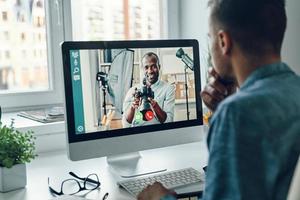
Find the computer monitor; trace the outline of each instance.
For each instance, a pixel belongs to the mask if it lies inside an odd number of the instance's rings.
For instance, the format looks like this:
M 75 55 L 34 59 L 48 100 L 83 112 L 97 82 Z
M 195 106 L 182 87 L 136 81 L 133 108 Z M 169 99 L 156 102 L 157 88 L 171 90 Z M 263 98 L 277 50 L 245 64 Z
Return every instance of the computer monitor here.
M 107 156 L 109 164 L 113 165 L 124 158 L 132 159 L 131 154 L 126 154 L 143 150 L 195 142 L 201 140 L 202 111 L 202 105 L 199 92 L 201 87 L 198 42 L 194 40 L 142 40 L 140 41 L 113 41 L 63 42 L 62 46 L 65 92 L 66 124 L 69 158 L 73 161 L 91 158 Z M 139 175 L 148 172 L 140 172 L 136 169 L 131 169 Z M 140 170 L 146 170 L 140 166 Z

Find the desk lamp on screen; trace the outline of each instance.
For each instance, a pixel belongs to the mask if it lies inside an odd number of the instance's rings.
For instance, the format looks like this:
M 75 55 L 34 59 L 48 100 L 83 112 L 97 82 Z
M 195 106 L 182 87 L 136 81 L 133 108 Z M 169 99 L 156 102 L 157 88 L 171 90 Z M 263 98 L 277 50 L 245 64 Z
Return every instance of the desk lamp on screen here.
M 199 92 L 201 87 L 198 42 L 194 40 L 151 40 L 149 41 L 102 41 L 80 42 L 63 42 L 62 47 L 65 91 L 66 125 L 69 158 L 74 161 L 79 160 L 107 156 L 107 161 L 111 168 L 123 177 L 130 177 L 167 170 L 151 164 L 147 159 L 143 159 L 138 151 L 200 141 L 202 137 L 202 106 Z M 192 70 L 188 66 L 193 66 Z

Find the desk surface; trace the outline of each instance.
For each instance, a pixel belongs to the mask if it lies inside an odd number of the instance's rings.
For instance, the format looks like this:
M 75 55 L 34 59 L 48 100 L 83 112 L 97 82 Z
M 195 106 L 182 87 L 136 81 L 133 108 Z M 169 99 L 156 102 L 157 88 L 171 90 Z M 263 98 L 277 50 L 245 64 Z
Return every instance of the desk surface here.
M 101 189 L 93 191 L 86 195 L 85 197 L 91 199 L 101 199 L 106 192 L 109 192 L 109 196 L 108 200 L 114 200 L 119 199 L 126 200 L 135 199 L 128 193 L 117 186 L 116 182 L 123 179 L 116 174 L 112 172 L 106 161 L 106 157 L 73 162 L 67 159 L 66 152 L 53 152 L 51 153 L 43 154 L 27 165 L 27 184 L 26 188 L 6 193 L 0 193 L 0 200 L 42 200 L 51 199 L 53 196 L 49 193 L 47 180 L 49 176 L 51 180 L 51 186 L 54 188 L 59 188 L 61 183 L 64 179 L 71 178 L 68 172 L 72 171 L 83 177 L 91 173 L 97 173 L 101 183 Z M 154 164 L 158 164 L 165 167 L 169 170 L 174 170 L 189 167 L 193 167 L 202 172 L 202 167 L 206 165 L 208 157 L 207 149 L 205 141 L 200 142 L 157 149 L 144 151 L 140 152 L 144 159 L 149 159 Z

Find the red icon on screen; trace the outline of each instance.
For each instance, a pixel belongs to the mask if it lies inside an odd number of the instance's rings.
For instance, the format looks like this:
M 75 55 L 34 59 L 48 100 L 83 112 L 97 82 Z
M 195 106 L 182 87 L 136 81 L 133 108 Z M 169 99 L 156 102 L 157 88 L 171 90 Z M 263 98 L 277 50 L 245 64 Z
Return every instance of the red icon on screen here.
M 145 115 L 146 120 L 149 121 L 153 119 L 154 118 L 154 114 L 153 111 L 150 110 L 146 112 Z

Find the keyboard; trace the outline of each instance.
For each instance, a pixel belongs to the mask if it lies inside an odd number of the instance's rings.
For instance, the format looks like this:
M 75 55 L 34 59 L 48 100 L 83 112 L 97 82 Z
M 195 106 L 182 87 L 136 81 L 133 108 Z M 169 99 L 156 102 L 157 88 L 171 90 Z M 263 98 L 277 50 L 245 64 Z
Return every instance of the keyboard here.
M 135 197 L 144 189 L 147 185 L 152 184 L 157 181 L 158 182 L 162 183 L 165 187 L 169 189 L 173 189 L 201 182 L 204 182 L 204 174 L 192 168 L 186 168 L 184 169 L 183 169 L 172 171 L 161 173 L 157 175 L 151 175 L 146 177 L 142 177 L 121 181 L 120 180 L 117 184 L 121 187 L 122 187 Z

